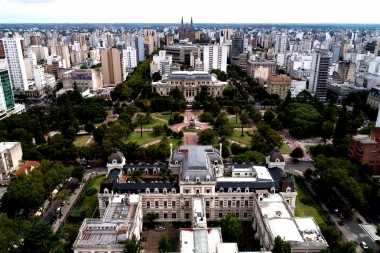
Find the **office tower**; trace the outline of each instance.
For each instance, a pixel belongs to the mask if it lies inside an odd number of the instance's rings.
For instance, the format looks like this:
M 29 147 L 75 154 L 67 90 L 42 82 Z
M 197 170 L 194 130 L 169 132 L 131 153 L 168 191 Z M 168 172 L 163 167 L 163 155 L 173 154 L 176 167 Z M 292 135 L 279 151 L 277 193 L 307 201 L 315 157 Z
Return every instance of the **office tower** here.
M 339 60 L 341 47 L 339 46 L 341 45 L 335 44 L 332 47 L 332 62 L 338 62 Z
M 12 86 L 8 71 L 0 68 L 0 118 L 4 116 L 7 112 L 15 107 L 14 96 L 12 90 Z
M 287 37 L 284 33 L 282 34 L 278 34 L 276 35 L 275 48 L 275 52 L 276 54 L 280 53 L 281 54 L 285 52 L 286 51 L 287 41 Z
M 184 40 L 188 39 L 189 42 L 195 42 L 195 30 L 193 26 L 193 21 L 191 16 L 191 23 L 189 27 L 187 23 L 186 24 L 184 27 L 183 21 L 183 17 L 182 16 L 181 25 L 179 31 L 179 40 Z
M 31 35 L 30 38 L 30 45 L 38 46 L 42 46 L 41 37 L 42 36 L 36 35 Z
M 227 72 L 227 46 L 219 45 L 208 45 L 203 47 L 203 70 L 208 72 L 212 69 L 219 69 L 225 72 Z
M 302 52 L 306 51 L 310 51 L 311 49 L 312 43 L 311 39 L 307 38 L 303 40 L 302 39 L 301 46 L 301 50 Z
M 168 46 L 174 44 L 174 35 L 171 33 L 169 33 L 165 35 L 165 46 Z
M 122 50 L 123 56 L 123 60 L 124 68 L 129 69 L 129 70 L 135 68 L 137 65 L 137 56 L 136 49 L 130 48 L 132 47 L 127 47 L 126 49 Z
M 13 90 L 18 91 L 23 91 L 28 90 L 28 86 L 26 73 L 21 42 L 21 38 L 10 34 L 8 38 L 3 38 L 4 49 L 8 65 L 11 82 Z
M 239 59 L 239 56 L 242 52 L 243 54 L 244 46 L 244 36 L 243 32 L 236 32 L 232 37 L 231 54 L 230 52 L 231 58 L 231 63 L 236 64 L 236 63 Z
M 103 80 L 105 85 L 116 85 L 121 83 L 125 80 L 126 76 L 126 72 L 122 65 L 122 57 L 121 53 L 118 49 L 114 48 L 112 48 L 105 50 L 101 51 L 101 58 L 102 68 Z
M 141 62 L 145 59 L 145 54 L 144 41 L 143 37 L 139 36 L 135 37 L 135 44 L 134 44 L 137 51 L 138 61 Z M 133 44 L 132 42 L 132 46 L 133 48 Z
M 270 45 L 270 36 L 268 35 L 264 35 L 263 38 L 262 46 L 264 49 L 268 49 Z
M 308 92 L 318 95 L 319 99 L 323 101 L 326 99 L 326 95 L 327 89 L 326 87 L 331 59 L 331 53 L 327 50 L 318 49 L 314 51 L 313 56 L 311 67 L 310 84 L 309 82 Z

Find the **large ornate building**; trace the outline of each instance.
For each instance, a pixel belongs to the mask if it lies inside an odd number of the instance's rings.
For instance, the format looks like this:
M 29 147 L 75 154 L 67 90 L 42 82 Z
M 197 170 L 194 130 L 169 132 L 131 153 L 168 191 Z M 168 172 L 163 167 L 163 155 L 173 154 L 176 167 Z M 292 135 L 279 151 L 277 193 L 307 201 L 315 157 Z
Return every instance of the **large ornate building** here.
M 115 148 L 109 157 L 107 165 L 108 171 L 107 178 L 102 182 L 100 191 L 98 195 L 100 215 L 103 217 L 109 213 L 109 206 L 115 196 L 139 196 L 143 217 L 148 213 L 155 213 L 157 222 L 191 222 L 192 229 L 180 232 L 185 233 L 203 234 L 202 229 L 207 229 L 206 220 L 215 221 L 229 213 L 233 213 L 245 221 L 252 222 L 256 232 L 255 237 L 266 250 L 272 248 L 275 235 L 285 236 L 292 244 L 293 249 L 298 248 L 300 252 L 319 252 L 310 249 L 321 249 L 328 246 L 321 234 L 318 227 L 312 218 L 307 218 L 300 220 L 293 215 L 295 207 L 296 193 L 293 179 L 287 177 L 282 168 L 274 167 L 275 163 L 282 166 L 283 158 L 277 149 L 268 155 L 267 161 L 271 168 L 262 165 L 248 164 L 232 164 L 224 163 L 220 155 L 221 149 L 217 150 L 211 146 L 181 146 L 173 151 L 171 147 L 168 165 L 159 163 L 151 164 L 127 164 L 124 155 Z M 172 180 L 166 181 L 161 178 L 161 172 L 164 166 L 171 171 Z M 143 177 L 134 182 L 131 173 L 135 170 L 143 170 Z M 284 224 L 277 224 L 279 219 L 286 225 L 293 229 L 290 235 L 279 228 Z M 302 228 L 297 231 L 297 226 Z M 295 242 L 295 238 L 300 241 Z
M 181 25 L 181 26 L 179 30 L 179 41 L 188 39 L 188 42 L 195 42 L 195 30 L 193 26 L 193 21 L 191 16 L 191 22 L 189 27 L 187 23 L 186 24 L 184 27 L 183 21 L 183 17 L 182 16 Z
M 178 88 L 183 94 L 186 100 L 190 103 L 194 101 L 194 97 L 201 91 L 202 86 L 206 86 L 208 88 L 209 94 L 215 97 L 222 96 L 222 91 L 224 87 L 228 85 L 228 82 L 223 82 L 218 80 L 215 74 L 211 74 L 207 72 L 201 71 L 174 71 L 167 76 L 163 77 L 163 79 L 157 82 L 152 82 L 152 90 L 157 92 L 162 96 L 168 96 L 171 90 Z

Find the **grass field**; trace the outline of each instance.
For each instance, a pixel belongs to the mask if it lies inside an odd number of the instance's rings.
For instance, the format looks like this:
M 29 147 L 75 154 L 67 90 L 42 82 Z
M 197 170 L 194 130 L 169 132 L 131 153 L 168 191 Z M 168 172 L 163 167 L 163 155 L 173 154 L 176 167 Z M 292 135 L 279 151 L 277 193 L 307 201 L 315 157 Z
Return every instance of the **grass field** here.
M 124 142 L 137 142 L 138 145 L 142 145 L 153 141 L 155 140 L 162 139 L 164 135 L 164 134 L 156 136 L 153 132 L 142 132 L 142 137 L 140 137 L 140 131 L 138 132 L 133 132 L 128 135 L 125 139 Z
M 150 119 L 149 123 L 145 122 L 142 125 L 143 128 L 152 128 L 157 125 L 164 125 L 165 123 L 155 119 Z M 133 122 L 137 124 L 137 128 L 140 129 L 140 123 L 136 120 Z
M 159 118 L 161 118 L 167 120 L 168 120 L 172 117 L 170 113 L 171 112 L 164 112 L 162 113 L 156 113 L 151 115 L 158 117 Z M 171 113 L 174 115 L 176 112 Z
M 225 137 L 228 139 L 245 144 L 246 145 L 251 145 L 251 140 L 252 138 L 246 134 L 246 131 L 244 131 L 244 135 L 242 138 L 241 133 L 241 131 L 233 131 L 233 133 L 229 136 Z
M 283 154 L 290 154 L 292 150 L 292 148 L 288 145 L 284 143 L 283 143 L 280 148 L 280 153 Z
M 296 183 L 297 193 L 296 203 L 295 216 L 298 217 L 308 217 L 312 216 L 319 226 L 320 225 L 326 222 L 325 217 L 322 211 L 319 207 L 315 202 L 312 206 L 304 205 L 306 204 L 301 203 L 300 199 L 305 198 L 311 198 L 312 200 L 312 197 L 307 190 L 304 185 Z
M 92 218 L 93 215 L 98 206 L 98 199 L 97 194 L 96 194 L 92 196 L 85 196 L 85 194 L 84 194 L 78 204 L 76 208 L 77 209 L 85 211 L 85 218 Z M 87 187 L 87 189 L 92 188 L 90 187 L 97 189 L 99 192 L 100 188 L 100 185 L 102 181 L 105 177 L 104 175 L 101 175 L 94 177 L 90 182 Z
M 73 144 L 78 147 L 84 146 L 89 139 L 90 139 L 91 135 L 79 135 L 77 136 L 76 136 L 74 141 Z
M 234 128 L 241 128 L 241 122 L 239 118 L 239 116 L 236 124 L 236 117 L 231 118 L 227 119 L 229 120 L 229 125 Z M 243 127 L 249 128 L 251 127 L 250 124 L 245 124 L 245 126 Z

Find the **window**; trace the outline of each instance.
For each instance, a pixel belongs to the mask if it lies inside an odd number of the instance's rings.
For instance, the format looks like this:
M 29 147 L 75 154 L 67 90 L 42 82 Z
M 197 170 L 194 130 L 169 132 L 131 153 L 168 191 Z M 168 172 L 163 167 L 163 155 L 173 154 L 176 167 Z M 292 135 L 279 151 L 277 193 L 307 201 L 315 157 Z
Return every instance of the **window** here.
M 157 188 L 155 188 L 154 191 L 154 193 L 159 193 L 159 189 Z
M 236 217 L 240 217 L 240 215 L 237 211 L 237 213 L 235 213 Z
M 158 208 L 159 206 L 159 202 L 157 201 L 155 201 L 155 208 Z
M 236 203 L 236 207 L 240 207 L 240 200 L 237 200 Z
M 224 192 L 224 190 L 222 186 L 219 191 L 220 192 Z
M 176 206 L 176 201 L 172 201 L 172 208 L 175 208 Z
M 160 217 L 159 213 L 155 213 L 156 217 L 156 219 L 159 219 Z
M 247 186 L 245 189 L 246 194 L 248 191 L 249 193 L 249 188 Z
M 241 188 L 239 186 L 236 190 L 236 192 L 241 192 Z
M 198 175 L 196 178 L 196 182 L 200 182 L 200 179 Z
M 189 219 L 190 216 L 189 213 L 186 213 L 185 215 L 185 219 Z
M 198 195 L 200 193 L 199 189 L 197 189 L 196 192 Z
M 167 219 L 168 218 L 168 214 L 166 213 L 164 213 L 164 219 Z
M 166 194 L 167 193 L 167 189 L 165 187 L 163 190 L 163 194 Z
M 228 193 L 232 193 L 232 188 L 230 186 L 228 189 Z
M 248 207 L 249 205 L 249 201 L 247 200 L 245 200 L 245 206 Z
M 172 213 L 172 219 L 176 219 L 176 213 Z
M 208 219 L 210 217 L 209 213 L 206 213 L 206 218 Z
M 235 176 L 240 176 L 240 173 L 235 173 Z
M 206 189 L 206 193 L 210 193 L 210 189 Z
M 189 201 L 185 201 L 185 206 L 188 207 L 189 207 L 189 203 L 191 203 Z
M 206 201 L 206 207 L 209 207 L 210 205 L 210 201 Z
M 219 213 L 219 218 L 222 218 L 223 217 L 223 213 Z
M 208 174 L 206 177 L 206 181 L 210 181 L 210 176 Z
M 248 217 L 248 213 L 246 212 L 244 212 L 244 218 L 247 218 Z
M 219 207 L 223 207 L 223 200 L 220 200 L 219 203 Z
M 228 200 L 228 207 L 231 207 L 231 202 L 232 204 L 231 200 Z
M 150 189 L 148 188 L 146 188 L 145 193 L 150 193 Z
M 150 201 L 148 201 L 146 202 L 147 208 L 150 208 Z
M 171 193 L 176 193 L 176 189 L 174 188 L 172 188 Z
M 188 194 L 189 193 L 189 189 L 185 189 L 185 193 Z
M 164 201 L 164 208 L 167 208 L 167 201 Z

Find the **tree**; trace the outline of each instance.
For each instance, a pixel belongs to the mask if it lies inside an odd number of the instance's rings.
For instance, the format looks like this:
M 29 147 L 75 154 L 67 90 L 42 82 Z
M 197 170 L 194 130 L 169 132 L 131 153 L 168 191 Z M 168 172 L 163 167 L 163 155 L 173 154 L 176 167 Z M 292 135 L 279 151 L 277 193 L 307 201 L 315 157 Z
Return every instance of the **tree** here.
M 263 118 L 266 123 L 270 125 L 273 119 L 274 120 L 276 118 L 276 114 L 271 110 L 267 110 L 264 114 L 264 117 Z
M 140 137 L 142 137 L 142 126 L 145 121 L 146 121 L 145 116 L 145 115 L 140 114 L 136 117 L 138 118 L 136 119 L 139 124 L 140 122 Z
M 295 148 L 294 148 L 290 154 L 291 157 L 296 159 L 298 158 L 302 158 L 304 155 L 304 153 L 302 149 L 303 148 L 297 147 Z
M 160 180 L 164 182 L 169 181 L 171 177 L 171 173 L 170 169 L 167 168 L 166 164 L 164 164 L 160 169 Z
M 106 134 L 106 130 L 107 126 L 103 124 L 104 125 L 97 127 L 98 128 L 94 129 L 93 134 L 94 141 L 100 144 L 102 144 Z
M 339 115 L 338 122 L 337 122 L 333 136 L 333 142 L 334 146 L 338 146 L 344 143 L 348 133 L 347 122 L 348 124 L 347 111 L 346 104 L 343 104 L 341 111 Z
M 225 216 L 219 220 L 219 222 L 224 240 L 228 242 L 238 242 L 241 237 L 243 234 L 242 220 L 239 218 L 234 214 L 229 213 Z
M 236 122 L 234 123 L 237 123 L 238 115 L 240 115 L 242 110 L 241 110 L 239 106 L 235 106 L 233 109 L 236 115 Z
M 156 82 L 162 79 L 161 74 L 160 76 L 160 72 L 157 72 L 153 73 L 152 77 L 152 81 L 155 82 Z
M 141 249 L 141 245 L 140 241 L 139 241 L 134 233 L 133 233 L 131 238 L 128 238 L 125 243 L 124 252 L 125 253 L 140 253 Z
M 221 112 L 217 117 L 214 124 L 216 128 L 217 127 L 220 126 L 220 135 L 222 135 L 223 134 L 222 129 L 223 125 L 227 124 L 228 122 L 227 114 L 225 112 Z
M 136 170 L 132 170 L 130 174 L 130 180 L 135 182 L 138 183 L 141 181 L 143 175 L 143 171 L 139 169 L 134 169 Z
M 159 252 L 163 252 L 161 253 L 168 252 L 170 250 L 171 246 L 171 244 L 168 236 L 165 232 L 161 237 L 159 241 L 159 246 L 158 248 Z
M 144 216 L 144 221 L 146 222 L 151 226 L 153 226 L 154 221 L 156 220 L 156 216 L 155 213 L 147 213 L 145 217 Z
M 380 224 L 378 224 L 376 228 L 376 234 L 379 235 L 380 235 Z
M 82 166 L 76 166 L 72 171 L 71 176 L 77 178 L 79 182 L 81 182 L 84 174 L 85 170 Z
M 290 243 L 283 240 L 280 236 L 276 236 L 274 242 L 274 246 L 272 250 L 272 253 L 290 253 L 292 252 L 291 248 L 291 244 Z
M 243 130 L 245 123 L 246 125 L 249 121 L 249 117 L 247 113 L 242 113 L 239 118 L 241 122 L 241 127 L 242 133 L 241 131 L 241 136 L 244 136 Z
M 235 163 L 244 163 L 249 164 L 247 163 L 264 164 L 265 162 L 265 155 L 259 152 L 250 150 L 243 153 L 238 154 L 234 156 L 233 161 Z
M 85 131 L 89 133 L 92 133 L 95 129 L 96 128 L 94 124 L 90 121 L 89 121 L 85 124 L 84 129 Z
M 17 253 L 16 245 L 18 247 L 22 241 L 23 237 L 23 233 L 28 230 L 30 226 L 30 222 L 23 218 L 19 218 L 11 219 L 5 214 L 0 214 L 0 252 L 6 252 Z
M 204 129 L 206 130 L 202 130 L 197 133 L 198 137 L 200 142 L 204 144 L 210 144 L 217 135 L 217 134 L 214 130 L 210 129 Z
M 51 228 L 47 223 L 35 220 L 34 220 L 29 230 L 25 234 L 23 243 L 20 247 L 20 252 L 31 253 L 48 253 L 52 249 L 53 241 L 53 232 Z

